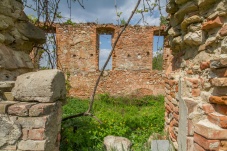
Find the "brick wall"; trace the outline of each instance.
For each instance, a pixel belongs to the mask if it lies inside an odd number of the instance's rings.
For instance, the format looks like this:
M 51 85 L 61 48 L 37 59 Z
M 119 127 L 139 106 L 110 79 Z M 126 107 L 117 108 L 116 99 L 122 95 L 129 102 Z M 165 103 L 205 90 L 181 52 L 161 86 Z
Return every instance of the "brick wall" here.
M 152 71 L 152 61 L 153 33 L 159 29 L 158 27 L 129 26 L 122 35 L 118 42 L 112 57 L 112 71 L 106 71 L 102 79 L 98 89 L 98 93 L 108 93 L 112 95 L 124 95 L 133 93 L 137 91 L 143 91 L 143 95 L 158 94 L 163 94 L 164 90 L 164 81 L 162 80 L 163 72 Z M 122 27 L 110 24 L 100 25 L 92 23 L 86 23 L 88 24 L 65 25 L 58 25 L 56 28 L 56 35 L 58 50 L 58 68 L 64 71 L 69 77 L 69 82 L 71 86 L 69 93 L 72 96 L 81 97 L 85 98 L 90 97 L 92 91 L 96 80 L 100 72 L 98 68 L 99 60 L 99 43 L 98 38 L 99 34 L 107 33 L 112 35 L 112 43 L 113 43 Z
M 207 150 L 222 151 L 227 150 L 227 129 L 226 125 L 227 117 L 227 106 L 226 102 L 227 94 L 227 50 L 226 44 L 227 34 L 226 30 L 227 18 L 226 0 L 205 0 L 190 1 L 186 0 L 170 0 L 167 6 L 167 12 L 169 13 L 170 23 L 170 29 L 168 30 L 168 34 L 170 41 L 170 45 L 173 56 L 172 63 L 171 72 L 167 72 L 167 76 L 165 82 L 165 89 L 166 93 L 165 102 L 166 111 L 165 115 L 166 131 L 168 131 L 170 139 L 173 143 L 175 148 L 181 151 L 209 151 Z

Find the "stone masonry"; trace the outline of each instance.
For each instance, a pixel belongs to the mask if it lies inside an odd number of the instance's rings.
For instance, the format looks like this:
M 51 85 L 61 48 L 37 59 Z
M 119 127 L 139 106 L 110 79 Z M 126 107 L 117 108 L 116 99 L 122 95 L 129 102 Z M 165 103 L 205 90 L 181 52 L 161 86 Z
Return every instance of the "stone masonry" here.
M 163 72 L 152 71 L 152 53 L 153 37 L 155 32 L 160 28 L 156 27 L 129 26 L 119 39 L 112 58 L 112 70 L 105 71 L 101 80 L 97 93 L 108 93 L 111 95 L 126 95 L 131 94 L 150 95 L 152 94 L 156 95 L 164 93 L 164 87 Z M 94 87 L 97 78 L 100 72 L 98 68 L 99 60 L 99 34 L 108 34 L 112 35 L 112 44 L 120 31 L 124 27 L 110 24 L 101 25 L 93 23 L 85 23 L 87 24 L 65 25 L 57 25 L 56 30 L 57 47 L 58 47 L 57 53 L 58 57 L 58 68 L 64 71 L 68 78 L 71 88 L 69 92 L 71 96 L 86 98 L 90 97 Z
M 169 13 L 170 27 L 168 31 L 168 35 L 170 40 L 170 45 L 173 56 L 172 61 L 172 67 L 168 68 L 172 71 L 167 72 L 167 76 L 165 82 L 165 89 L 166 93 L 165 102 L 166 111 L 165 116 L 165 127 L 168 132 L 170 138 L 173 143 L 175 148 L 180 151 L 227 151 L 227 6 L 227 0 L 170 0 L 167 6 L 167 12 Z
M 15 86 L 12 91 L 13 95 L 16 99 L 16 101 L 1 101 L 0 104 L 0 151 L 15 151 L 13 150 L 21 151 L 26 150 L 33 151 L 31 150 L 48 151 L 55 151 L 59 150 L 60 140 L 61 121 L 62 113 L 62 101 L 65 100 L 65 95 L 66 95 L 64 74 L 58 70 L 43 70 L 43 71 L 27 73 L 19 76 L 16 81 Z
M 28 18 L 23 11 L 23 5 L 21 0 L 1 0 L 0 3 L 0 151 L 30 151 L 34 150 L 45 151 L 55 151 L 59 150 L 62 107 L 62 102 L 65 98 L 65 83 L 64 74 L 58 70 L 54 70 L 26 73 L 32 71 L 33 71 L 33 65 L 29 56 L 29 54 L 35 45 L 41 44 L 45 42 L 45 33 L 34 25 L 28 22 Z M 13 97 L 11 92 L 13 87 Z

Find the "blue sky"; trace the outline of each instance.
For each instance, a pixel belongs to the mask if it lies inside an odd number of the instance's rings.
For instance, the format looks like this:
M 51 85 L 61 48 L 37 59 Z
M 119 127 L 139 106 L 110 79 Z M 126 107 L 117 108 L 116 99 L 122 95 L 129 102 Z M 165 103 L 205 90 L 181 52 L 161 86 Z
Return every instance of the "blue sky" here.
M 84 9 L 77 3 L 79 2 L 72 3 L 71 10 L 71 16 L 69 6 L 67 3 L 67 0 L 61 0 L 59 7 L 59 10 L 64 18 L 60 21 L 65 21 L 71 18 L 72 21 L 78 23 L 95 22 L 101 24 L 110 23 L 117 24 L 117 19 L 115 4 L 115 0 L 83 0 Z M 127 20 L 130 15 L 136 4 L 137 0 L 116 0 L 117 10 L 118 12 L 122 12 L 121 17 L 121 19 L 123 19 Z M 102 54 L 100 54 L 101 58 L 100 59 L 100 65 L 103 65 L 105 61 L 105 57 L 106 59 L 108 55 L 108 52 L 110 52 L 111 47 L 108 43 L 108 38 L 103 37 L 99 38 L 101 42 L 100 47 Z M 145 20 L 148 25 L 154 26 L 158 26 L 160 22 L 159 20 L 160 16 L 160 14 L 157 9 L 156 9 L 152 15 L 151 16 L 148 12 L 144 17 Z M 137 23 L 140 18 L 141 20 L 141 15 L 139 14 L 135 14 L 132 19 L 130 23 L 133 25 Z M 162 15 L 166 15 L 165 9 L 164 7 L 166 4 L 166 0 L 161 0 L 161 4 L 163 7 Z M 25 9 L 26 14 L 31 15 L 31 14 L 35 15 L 35 12 L 30 9 L 26 8 Z M 153 48 L 155 52 L 157 49 L 157 38 L 154 38 L 154 42 L 155 44 Z M 32 0 L 28 1 L 29 4 L 34 6 L 35 4 Z M 163 44 L 162 39 L 161 37 L 160 42 L 158 47 Z M 143 4 L 139 5 L 139 9 L 143 8 Z M 138 24 L 143 25 L 144 25 L 142 21 Z M 151 0 L 149 1 L 153 2 L 156 0 Z M 107 67 L 110 68 L 110 66 Z

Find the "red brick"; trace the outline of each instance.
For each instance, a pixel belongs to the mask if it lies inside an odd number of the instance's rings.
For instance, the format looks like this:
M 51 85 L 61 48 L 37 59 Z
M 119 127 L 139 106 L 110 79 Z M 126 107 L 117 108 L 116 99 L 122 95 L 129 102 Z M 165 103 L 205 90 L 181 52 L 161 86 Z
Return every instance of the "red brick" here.
M 32 106 L 29 110 L 29 116 L 41 116 L 49 114 L 53 112 L 55 108 L 55 103 L 39 103 L 39 104 Z
M 200 146 L 196 143 L 194 143 L 194 151 L 207 151 L 205 149 Z
M 32 140 L 44 140 L 45 138 L 45 132 L 44 134 L 45 130 L 46 129 L 32 129 L 28 131 L 30 132 L 29 133 L 28 138 Z
M 195 132 L 199 134 L 208 139 L 213 139 L 217 140 L 222 139 L 224 140 L 227 139 L 227 129 L 220 128 L 219 126 L 214 124 L 207 120 L 202 120 L 204 121 L 200 121 L 196 124 L 195 125 Z
M 194 142 L 195 142 L 205 149 L 207 150 L 218 151 L 220 145 L 220 141 L 218 140 L 209 140 L 202 136 L 196 133 L 194 133 Z
M 227 115 L 227 105 L 222 105 L 216 104 L 214 107 L 216 111 L 217 112 L 224 115 Z
M 218 16 L 218 17 L 213 20 L 210 20 L 204 23 L 203 22 L 202 28 L 203 30 L 207 30 L 212 28 L 221 27 L 223 24 L 223 19 L 222 18 Z
M 179 115 L 174 112 L 173 115 L 176 120 L 179 121 Z
M 227 128 L 227 116 L 220 114 L 216 112 L 217 113 L 212 113 L 208 114 L 208 117 L 209 121 L 210 121 L 215 124 L 216 124 L 222 128 Z
M 207 62 L 201 62 L 200 65 L 200 69 L 202 70 L 206 70 L 204 69 L 210 68 L 210 62 L 209 61 Z
M 227 36 L 227 25 L 224 25 L 219 32 L 220 35 L 223 36 Z
M 199 84 L 200 84 L 200 80 L 196 78 L 186 78 L 184 79 L 192 83 L 192 88 L 198 88 Z
M 179 114 L 179 106 L 175 106 L 173 111 L 178 114 Z
M 219 104 L 223 104 L 227 105 L 227 96 L 211 96 L 209 99 L 210 102 L 213 103 Z
M 192 89 L 192 96 L 196 97 L 200 96 L 201 91 L 199 90 L 201 89 L 196 88 L 198 89 Z
M 8 114 L 12 115 L 23 116 L 28 116 L 29 114 L 29 110 L 31 106 L 37 104 L 35 103 L 23 103 L 25 102 L 21 103 L 15 104 L 9 107 L 8 110 Z
M 209 113 L 215 112 L 214 107 L 210 104 L 203 104 L 202 107 L 206 114 L 210 114 Z
M 171 119 L 170 125 L 171 127 L 176 126 L 174 127 L 178 127 L 178 120 L 177 122 L 174 118 L 172 121 Z
M 169 130 L 170 136 L 174 142 L 175 141 L 177 140 L 177 137 L 175 133 L 174 134 L 174 130 L 173 127 L 169 126 Z
M 169 95 L 166 96 L 169 101 L 171 101 L 173 98 Z
M 222 86 L 220 87 L 224 86 L 227 86 L 227 78 L 215 78 L 211 80 L 211 84 L 214 86 L 220 86 L 218 87 Z

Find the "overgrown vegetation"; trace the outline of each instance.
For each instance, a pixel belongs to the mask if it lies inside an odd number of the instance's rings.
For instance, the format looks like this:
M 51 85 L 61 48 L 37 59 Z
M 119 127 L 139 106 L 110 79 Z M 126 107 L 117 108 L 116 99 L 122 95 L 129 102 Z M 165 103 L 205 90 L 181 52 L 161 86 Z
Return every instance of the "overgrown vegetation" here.
M 147 96 L 141 99 L 125 97 L 111 97 L 106 94 L 101 94 L 96 100 L 94 104 L 94 109 L 95 115 L 103 122 L 101 124 L 93 118 L 89 116 L 85 117 L 80 117 L 73 119 L 67 120 L 67 122 L 63 122 L 62 125 L 61 151 L 98 151 L 103 149 L 103 140 L 105 136 L 109 135 L 122 136 L 127 138 L 131 140 L 133 144 L 133 151 L 144 151 L 144 144 L 152 133 L 162 133 L 164 126 L 164 96 L 158 96 L 157 97 L 151 96 Z M 63 107 L 63 117 L 86 111 L 88 103 L 88 100 L 83 100 L 72 98 L 68 98 L 68 104 Z

